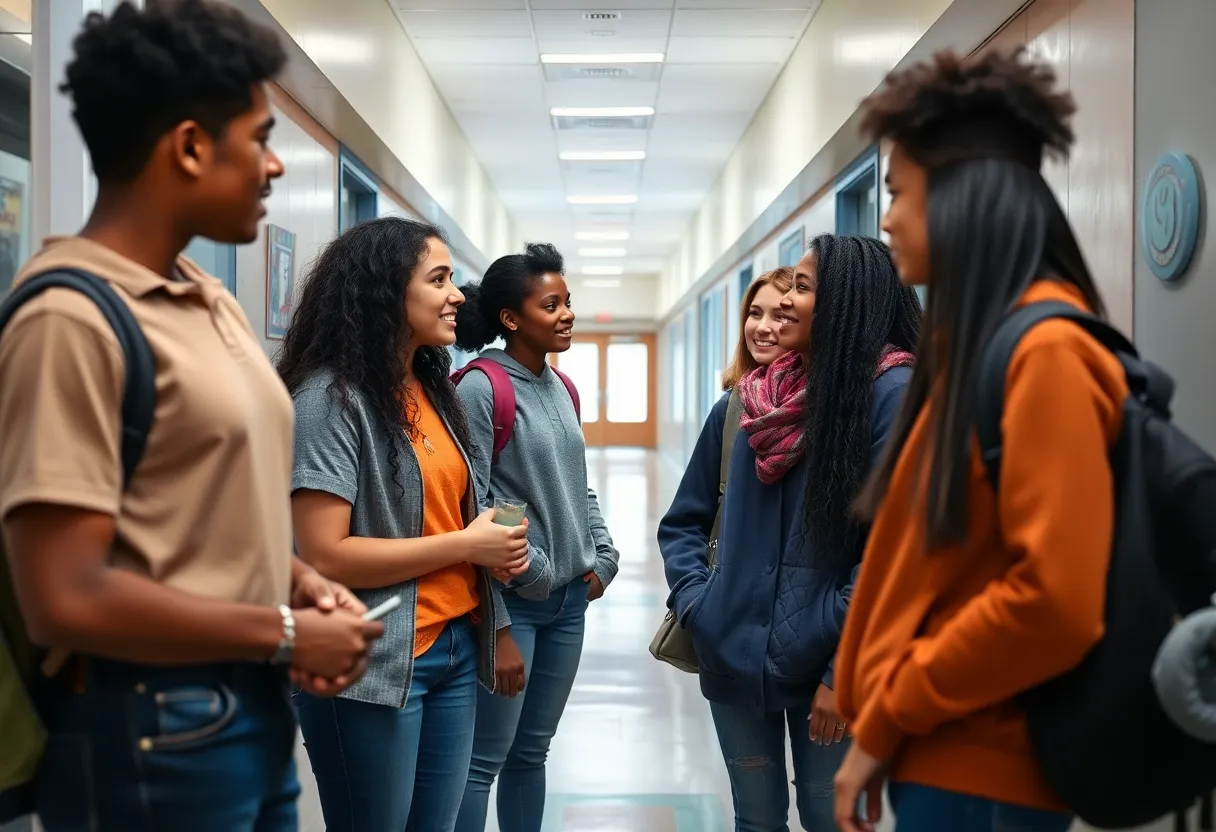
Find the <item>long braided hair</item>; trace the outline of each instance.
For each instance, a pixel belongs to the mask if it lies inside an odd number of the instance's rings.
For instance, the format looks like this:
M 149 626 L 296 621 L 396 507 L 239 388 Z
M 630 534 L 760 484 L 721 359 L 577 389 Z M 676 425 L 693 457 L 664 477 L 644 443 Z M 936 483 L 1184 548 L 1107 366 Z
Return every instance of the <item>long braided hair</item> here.
M 868 474 L 871 444 L 871 409 L 876 368 L 885 345 L 913 352 L 918 339 L 922 315 L 921 303 L 914 289 L 901 286 L 887 245 L 873 238 L 824 234 L 813 239 L 809 247 L 816 265 L 817 281 L 806 382 L 808 395 L 804 429 L 806 457 L 803 511 L 805 533 L 811 544 L 815 566 L 837 567 L 847 555 L 858 532 L 851 508 Z

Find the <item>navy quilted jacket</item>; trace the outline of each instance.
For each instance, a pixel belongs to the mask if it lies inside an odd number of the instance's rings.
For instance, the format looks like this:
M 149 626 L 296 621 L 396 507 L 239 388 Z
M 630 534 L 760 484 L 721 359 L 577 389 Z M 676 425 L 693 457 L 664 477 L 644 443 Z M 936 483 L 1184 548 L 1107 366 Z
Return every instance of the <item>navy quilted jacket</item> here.
M 810 550 L 801 533 L 804 464 L 797 465 L 779 482 L 764 486 L 755 476 L 755 455 L 742 431 L 737 435 L 730 463 L 716 563 L 711 572 L 704 552 L 716 509 L 722 429 L 728 397 L 724 397 L 712 408 L 672 505 L 659 527 L 659 543 L 671 592 L 668 603 L 691 634 L 699 656 L 701 689 L 707 699 L 760 713 L 808 705 L 821 681 L 832 687 L 831 667 L 865 541 L 854 539 L 844 563 L 837 571 L 814 569 Z M 871 464 L 876 462 L 891 428 L 911 369 L 899 366 L 876 379 L 871 414 Z

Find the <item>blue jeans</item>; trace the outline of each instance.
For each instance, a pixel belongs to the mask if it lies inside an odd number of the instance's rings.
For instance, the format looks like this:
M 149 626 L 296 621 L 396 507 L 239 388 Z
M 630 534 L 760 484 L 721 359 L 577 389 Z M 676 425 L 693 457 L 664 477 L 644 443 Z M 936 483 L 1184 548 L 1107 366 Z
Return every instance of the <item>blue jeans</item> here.
M 450 622 L 435 643 L 414 661 L 412 683 L 404 707 L 398 708 L 341 698 L 325 699 L 298 693 L 296 697 L 305 745 L 315 776 L 327 832 L 452 832 L 468 772 L 476 707 L 477 671 L 477 637 L 474 627 L 466 617 Z
M 797 805 L 801 826 L 808 832 L 828 832 L 837 828 L 834 819 L 834 777 L 848 747 L 848 741 L 827 746 L 812 743 L 809 736 L 810 705 L 757 716 L 742 708 L 711 702 L 710 708 L 731 783 L 736 832 L 788 832 L 788 785 L 785 761 L 785 740 L 787 723 L 793 760 Z
M 48 710 L 49 739 L 36 786 L 38 811 L 45 832 L 115 831 L 142 832 L 170 829 L 180 832 L 294 832 L 297 828 L 297 800 L 299 793 L 293 755 L 296 729 L 285 672 L 264 665 L 234 664 L 164 668 L 82 658 L 65 668 L 62 689 L 54 691 Z
M 525 689 L 518 697 L 510 698 L 479 691 L 476 732 L 469 778 L 455 832 L 485 832 L 489 791 L 496 777 L 499 781 L 497 799 L 500 832 L 540 832 L 546 795 L 545 762 L 574 681 L 582 652 L 588 585 L 577 578 L 542 601 L 522 600 L 512 593 L 503 595 L 511 617 L 511 633 L 521 652 L 525 667 Z
M 1072 816 L 1055 812 L 1016 806 L 987 799 L 911 783 L 893 782 L 888 785 L 888 794 L 895 815 L 897 832 L 1067 832 L 1072 822 Z

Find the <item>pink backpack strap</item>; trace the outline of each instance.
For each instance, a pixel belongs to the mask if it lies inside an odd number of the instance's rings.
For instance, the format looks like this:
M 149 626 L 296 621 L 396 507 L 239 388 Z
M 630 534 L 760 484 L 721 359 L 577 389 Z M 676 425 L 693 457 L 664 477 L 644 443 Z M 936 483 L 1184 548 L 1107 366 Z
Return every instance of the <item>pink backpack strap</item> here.
M 573 402 L 574 408 L 576 412 L 576 416 L 581 423 L 581 404 L 578 391 L 574 383 L 570 378 L 555 367 L 550 367 L 559 378 L 567 390 Z
M 497 362 L 488 358 L 477 358 L 451 376 L 453 384 L 458 384 L 465 374 L 472 370 L 479 370 L 486 375 L 490 383 L 493 397 L 492 420 L 494 431 L 492 454 L 492 463 L 496 463 L 502 450 L 511 438 L 516 414 L 516 399 L 513 385 L 505 369 Z

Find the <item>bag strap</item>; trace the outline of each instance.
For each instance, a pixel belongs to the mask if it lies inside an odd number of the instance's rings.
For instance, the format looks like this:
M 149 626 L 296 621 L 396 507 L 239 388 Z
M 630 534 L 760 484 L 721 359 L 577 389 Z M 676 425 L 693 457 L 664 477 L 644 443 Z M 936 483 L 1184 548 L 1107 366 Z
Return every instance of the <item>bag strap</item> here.
M 740 428 L 740 420 L 742 412 L 742 404 L 740 395 L 737 390 L 732 390 L 728 403 L 723 429 L 720 465 L 718 505 L 711 533 L 708 559 L 710 568 L 716 563 L 717 545 L 720 529 L 725 490 L 735 438 Z
M 493 397 L 492 412 L 492 422 L 494 433 L 492 448 L 492 463 L 496 463 L 501 452 L 512 436 L 516 410 L 516 400 L 514 388 L 506 371 L 499 363 L 489 358 L 476 358 L 452 376 L 453 383 L 457 384 L 469 371 L 478 370 L 485 374 L 490 383 Z
M 1017 345 L 1030 329 L 1048 319 L 1065 319 L 1078 325 L 1121 360 L 1125 368 L 1141 366 L 1136 349 L 1124 335 L 1104 321 L 1067 303 L 1056 301 L 1042 301 L 1022 306 L 1009 313 L 1000 323 L 984 351 L 979 368 L 976 409 L 976 427 L 983 461 L 993 490 L 999 487 L 1002 453 L 1002 438 L 1001 425 L 1008 368 Z M 1158 382 L 1158 374 L 1146 373 L 1143 383 L 1150 386 Z M 1165 395 L 1167 401 L 1171 391 L 1150 391 L 1150 395 Z
M 128 306 L 107 281 L 98 276 L 79 269 L 60 268 L 33 276 L 19 285 L 0 305 L 0 332 L 24 303 L 50 288 L 67 288 L 83 294 L 96 304 L 113 330 L 123 353 L 125 364 L 125 378 L 121 409 L 122 428 L 121 439 L 121 455 L 124 488 L 128 484 L 145 451 L 154 416 L 156 401 L 156 363 L 151 349 L 139 325 Z
M 578 391 L 573 381 L 565 374 L 552 365 L 551 368 L 564 385 L 572 400 L 577 418 L 581 424 L 581 403 Z

